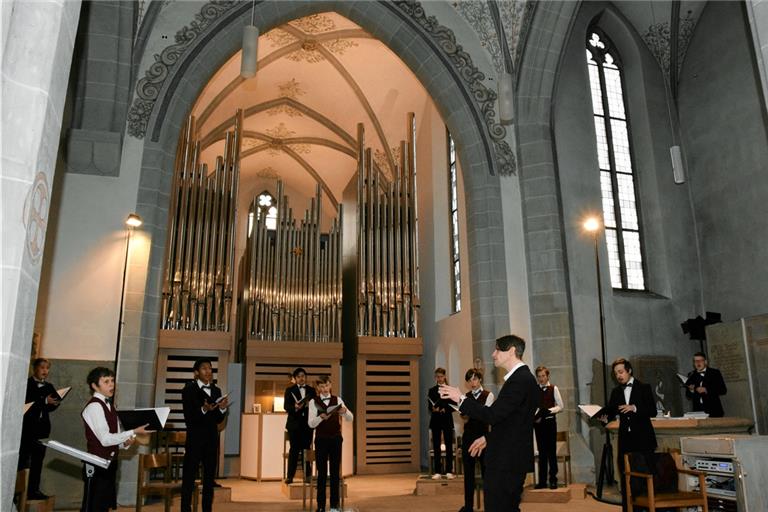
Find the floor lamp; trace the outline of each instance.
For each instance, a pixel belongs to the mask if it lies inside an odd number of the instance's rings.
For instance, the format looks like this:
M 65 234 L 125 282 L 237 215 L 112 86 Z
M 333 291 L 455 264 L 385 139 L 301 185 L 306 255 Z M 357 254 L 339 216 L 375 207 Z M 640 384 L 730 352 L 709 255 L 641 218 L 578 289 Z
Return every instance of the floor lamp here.
M 605 325 L 601 282 L 600 265 L 598 245 L 598 238 L 601 225 L 598 219 L 594 217 L 589 217 L 583 224 L 584 230 L 592 234 L 594 242 L 594 253 L 596 273 L 597 292 L 600 322 L 600 335 L 603 375 L 603 384 L 604 400 L 608 402 L 607 382 L 607 378 L 605 370 L 606 364 L 606 356 Z M 609 431 L 605 427 L 605 442 L 601 457 L 601 463 L 598 474 L 596 493 L 598 499 L 602 498 L 603 487 L 604 481 L 610 485 L 614 484 L 613 463 L 613 451 Z
M 115 355 L 114 370 L 116 375 L 115 379 L 117 382 L 117 376 L 122 332 L 124 307 L 125 289 L 131 237 L 134 229 L 141 226 L 143 222 L 142 218 L 137 214 L 131 212 L 125 220 L 126 230 L 126 245 L 121 290 L 121 295 L 119 313 Z

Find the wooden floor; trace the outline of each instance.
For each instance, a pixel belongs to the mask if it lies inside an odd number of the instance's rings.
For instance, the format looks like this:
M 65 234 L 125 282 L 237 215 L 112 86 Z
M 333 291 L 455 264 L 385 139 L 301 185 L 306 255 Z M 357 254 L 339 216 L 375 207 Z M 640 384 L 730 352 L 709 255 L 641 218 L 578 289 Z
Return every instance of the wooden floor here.
M 400 474 L 395 475 L 359 476 L 347 478 L 348 490 L 348 497 L 345 504 L 345 511 L 356 512 L 457 512 L 463 504 L 462 496 L 414 496 L 416 474 Z M 265 482 L 261 483 L 237 479 L 224 479 L 219 481 L 222 485 L 231 488 L 231 503 L 214 503 L 215 512 L 243 512 L 247 511 L 270 512 L 298 512 L 302 510 L 301 500 L 289 500 L 282 494 L 280 482 Z M 523 503 L 521 509 L 526 512 L 615 512 L 619 507 L 598 502 L 589 497 L 584 497 L 584 486 L 576 484 L 571 487 L 572 498 L 570 502 L 560 504 L 538 503 Z M 161 503 L 143 507 L 146 512 L 155 512 L 163 510 Z M 132 510 L 132 508 L 120 508 L 121 512 Z

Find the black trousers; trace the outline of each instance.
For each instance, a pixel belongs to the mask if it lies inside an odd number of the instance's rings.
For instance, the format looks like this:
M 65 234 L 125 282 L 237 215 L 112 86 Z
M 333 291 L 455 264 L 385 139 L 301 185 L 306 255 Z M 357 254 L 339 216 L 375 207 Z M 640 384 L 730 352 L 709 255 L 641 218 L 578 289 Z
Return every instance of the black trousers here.
M 485 512 L 520 512 L 519 506 L 521 501 L 526 472 L 518 473 L 511 471 L 496 470 L 492 468 L 486 468 L 484 476 L 484 486 Z
M 94 466 L 94 473 L 91 479 L 89 487 L 85 466 L 83 469 L 82 477 L 84 482 L 83 499 L 81 507 L 81 512 L 107 512 L 108 510 L 117 508 L 116 497 L 116 485 L 117 461 L 115 458 L 107 469 L 100 468 Z
M 327 438 L 315 437 L 315 445 L 317 469 L 317 503 L 318 509 L 325 510 L 326 496 L 326 483 L 329 470 L 330 472 L 330 508 L 338 508 L 340 499 L 340 470 L 343 438 L 339 436 L 337 437 Z
M 195 437 L 187 439 L 183 461 L 181 512 L 191 512 L 192 495 L 194 491 L 195 483 L 200 464 L 203 468 L 202 487 L 202 512 L 211 512 L 213 499 L 213 487 L 217 464 L 218 454 L 218 435 L 214 438 Z
M 302 454 L 304 449 L 309 449 L 311 446 L 313 431 L 307 424 L 306 428 L 301 428 L 288 431 L 289 435 L 290 447 L 288 457 L 287 471 L 286 478 L 291 481 L 294 478 L 298 463 L 299 456 Z M 305 463 L 305 470 L 304 475 L 305 479 L 309 478 L 312 474 L 311 463 Z
M 432 445 L 434 456 L 433 473 L 438 474 L 453 473 L 453 442 L 454 436 L 453 423 L 438 426 L 430 429 L 432 434 Z M 446 459 L 444 471 L 442 470 L 441 457 L 441 433 L 446 447 Z
M 475 483 L 476 485 L 475 470 L 476 464 L 479 464 L 481 472 L 484 478 L 485 473 L 484 460 L 484 452 L 481 452 L 480 457 L 473 457 L 469 455 L 469 447 L 475 439 L 468 439 L 462 438 L 462 458 L 464 474 L 464 506 L 467 511 L 473 510 Z
M 543 484 L 547 483 L 547 472 L 549 476 L 549 483 L 556 483 L 558 470 L 556 448 L 557 426 L 555 418 L 548 418 L 534 424 L 535 436 L 539 454 L 538 461 L 539 465 L 538 470 L 538 483 Z
M 40 492 L 41 472 L 46 450 L 45 446 L 38 442 L 38 439 L 22 437 L 19 454 L 18 470 L 29 468 L 28 489 L 28 493 Z

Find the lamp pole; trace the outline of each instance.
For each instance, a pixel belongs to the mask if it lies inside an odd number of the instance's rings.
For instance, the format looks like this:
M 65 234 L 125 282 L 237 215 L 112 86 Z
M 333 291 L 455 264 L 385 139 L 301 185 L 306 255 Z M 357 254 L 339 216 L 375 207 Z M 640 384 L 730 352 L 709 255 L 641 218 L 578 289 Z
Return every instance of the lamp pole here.
M 584 229 L 593 234 L 594 252 L 596 275 L 597 293 L 599 313 L 599 320 L 602 364 L 604 401 L 607 403 L 608 399 L 607 373 L 605 369 L 607 365 L 604 310 L 602 292 L 598 239 L 600 224 L 596 218 L 588 218 L 584 224 Z M 614 483 L 612 446 L 608 429 L 605 427 L 605 443 L 603 448 L 597 482 L 596 495 L 598 499 L 602 498 L 603 487 L 604 481 L 610 484 Z
M 131 236 L 134 229 L 142 225 L 143 222 L 140 216 L 132 212 L 127 218 L 125 223 L 127 227 L 124 263 L 122 278 L 120 303 L 118 319 L 118 324 L 116 340 L 116 345 L 114 365 L 114 369 L 116 376 L 115 380 L 117 381 L 117 376 L 119 361 L 120 349 L 122 332 L 124 308 L 124 304 L 126 280 Z

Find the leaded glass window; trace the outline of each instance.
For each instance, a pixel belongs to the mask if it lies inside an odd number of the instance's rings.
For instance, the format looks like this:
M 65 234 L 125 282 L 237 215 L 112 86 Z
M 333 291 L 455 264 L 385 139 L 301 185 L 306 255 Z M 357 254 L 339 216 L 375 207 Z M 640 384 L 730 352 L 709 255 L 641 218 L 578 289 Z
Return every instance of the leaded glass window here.
M 457 312 L 461 310 L 461 283 L 460 262 L 459 239 L 458 195 L 457 188 L 457 162 L 455 146 L 451 133 L 447 132 L 449 184 L 450 234 L 451 251 L 452 293 L 453 300 L 452 307 L 453 312 Z
M 621 61 L 609 39 L 596 28 L 588 32 L 586 52 L 593 109 L 593 115 L 596 138 L 605 232 L 612 288 L 642 290 L 646 289 L 644 272 L 642 240 L 631 145 L 629 120 L 626 113 L 626 99 Z

